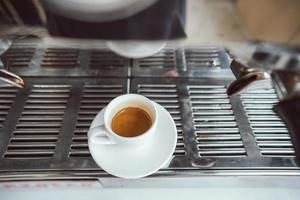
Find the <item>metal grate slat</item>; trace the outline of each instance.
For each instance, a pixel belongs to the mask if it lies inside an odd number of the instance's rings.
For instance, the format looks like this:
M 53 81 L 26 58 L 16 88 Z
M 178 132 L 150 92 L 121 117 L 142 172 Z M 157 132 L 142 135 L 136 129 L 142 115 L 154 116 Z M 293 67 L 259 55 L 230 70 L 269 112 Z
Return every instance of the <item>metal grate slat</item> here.
M 184 143 L 183 141 L 184 139 L 183 127 L 181 121 L 180 107 L 177 86 L 173 84 L 140 84 L 139 83 L 137 92 L 142 95 L 143 95 L 156 102 L 163 106 L 171 115 L 174 121 L 177 128 L 178 139 L 177 142 L 176 148 L 174 154 L 175 156 L 186 155 Z
M 29 66 L 33 57 L 35 52 L 35 48 L 24 48 L 16 46 L 13 46 L 7 50 L 1 57 L 3 62 L 5 66 L 12 67 L 20 68 L 27 67 Z
M 72 143 L 70 149 L 69 156 L 72 158 L 84 158 L 91 157 L 88 147 L 87 140 L 87 133 L 91 123 L 93 119 L 99 111 L 107 105 L 113 98 L 118 96 L 124 93 L 124 85 L 116 85 L 110 84 L 112 85 L 96 84 L 85 84 L 82 93 L 81 103 L 80 106 L 74 133 L 72 140 Z
M 138 60 L 139 66 L 139 67 L 144 68 L 144 67 L 151 68 L 172 68 L 176 67 L 175 54 L 175 53 L 174 49 L 165 49 L 152 56 Z
M 250 90 L 243 94 L 241 96 L 244 107 L 246 113 L 255 137 L 256 142 L 262 156 L 267 157 L 294 157 L 294 152 L 290 137 L 287 129 L 285 125 L 278 116 L 274 113 L 272 109 L 273 105 L 279 101 L 277 96 L 273 88 L 270 85 L 269 87 L 253 91 Z
M 56 145 L 62 124 L 64 113 L 68 99 L 68 95 L 72 86 L 68 85 L 62 85 L 58 87 L 54 85 L 33 85 L 31 90 L 23 112 L 17 124 L 3 157 L 6 158 L 23 159 L 28 158 L 32 159 L 45 158 L 49 158 L 53 156 Z M 61 93 L 65 95 L 60 98 L 55 97 L 55 100 L 50 96 L 57 93 Z M 33 101 L 30 95 L 34 95 L 38 93 L 41 96 L 45 96 L 42 98 L 36 98 Z M 56 106 L 52 107 L 48 105 L 56 104 L 60 107 Z M 47 115 L 49 111 L 50 115 Z
M 12 86 L 8 86 L 2 85 L 4 86 L 0 86 L 0 122 L 0 131 L 2 127 L 8 113 L 15 98 L 18 91 L 18 89 Z
M 184 52 L 185 54 L 185 60 L 187 67 L 187 68 L 191 69 L 207 67 L 219 67 L 221 66 L 220 51 L 218 48 L 212 47 L 203 47 L 199 48 L 186 48 Z
M 40 66 L 42 67 L 53 68 L 73 68 L 78 66 L 80 61 L 79 60 L 79 50 L 77 49 L 72 49 L 54 48 L 50 48 L 46 49 L 44 57 Z
M 112 70 L 117 68 L 121 68 L 125 66 L 126 64 L 126 59 L 119 56 L 110 51 L 104 50 L 93 50 L 95 51 L 91 51 L 90 56 L 89 63 L 89 67 L 92 68 L 110 69 Z
M 246 153 L 238 127 L 237 123 L 235 120 L 229 98 L 226 94 L 226 89 L 224 85 L 189 85 L 187 87 L 191 104 L 196 140 L 196 144 L 199 157 L 245 157 Z M 211 98 L 207 98 L 208 95 Z

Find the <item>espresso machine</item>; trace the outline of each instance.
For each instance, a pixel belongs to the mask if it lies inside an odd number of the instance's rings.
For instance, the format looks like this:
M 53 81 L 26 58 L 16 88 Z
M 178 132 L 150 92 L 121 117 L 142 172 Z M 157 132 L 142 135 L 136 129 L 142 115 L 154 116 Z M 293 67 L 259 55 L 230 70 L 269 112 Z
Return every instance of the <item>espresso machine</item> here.
M 0 26 L 0 90 L 0 198 L 7 199 L 51 199 L 55 198 L 90 199 L 100 198 L 105 199 L 154 199 L 188 198 L 235 199 L 296 199 L 300 195 L 299 102 L 299 84 L 300 80 L 299 63 L 299 49 L 288 45 L 264 41 L 248 43 L 246 51 L 235 44 L 184 44 L 186 37 L 186 5 L 190 1 L 180 0 L 72 0 L 14 1 L 2 0 L 0 5 L 3 16 L 2 24 L 13 24 L 18 31 L 6 32 L 6 25 Z M 123 179 L 112 176 L 96 164 L 89 151 L 87 133 L 91 123 L 96 114 L 114 98 L 125 93 L 135 93 L 143 95 L 161 105 L 171 114 L 177 129 L 177 142 L 175 152 L 166 166 L 150 176 L 139 179 Z M 31 29 L 23 28 L 24 24 L 31 24 Z

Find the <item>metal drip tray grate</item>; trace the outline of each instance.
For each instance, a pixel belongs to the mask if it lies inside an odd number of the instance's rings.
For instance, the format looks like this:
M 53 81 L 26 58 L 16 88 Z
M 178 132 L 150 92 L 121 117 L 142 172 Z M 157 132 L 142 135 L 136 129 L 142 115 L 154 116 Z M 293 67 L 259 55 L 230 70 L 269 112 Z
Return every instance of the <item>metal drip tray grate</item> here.
M 33 58 L 29 59 L 30 67 L 15 67 L 13 63 L 17 61 L 17 57 L 11 56 L 8 67 L 16 73 L 21 74 L 26 82 L 26 87 L 22 89 L 0 85 L 0 180 L 4 177 L 16 178 L 23 173 L 29 178 L 41 173 L 54 174 L 58 177 L 72 177 L 76 176 L 85 177 L 96 177 L 107 174 L 94 162 L 88 150 L 87 137 L 87 132 L 92 121 L 96 114 L 115 97 L 125 93 L 139 93 L 158 103 L 168 110 L 173 118 L 178 130 L 178 139 L 176 149 L 172 158 L 166 167 L 159 172 L 156 176 L 162 175 L 192 172 L 196 174 L 211 173 L 222 173 L 233 170 L 245 173 L 251 171 L 260 174 L 265 174 L 269 169 L 279 173 L 283 170 L 292 173 L 298 172 L 299 168 L 295 160 L 293 148 L 288 132 L 282 121 L 272 112 L 272 106 L 279 100 L 272 87 L 262 88 L 249 91 L 241 96 L 228 97 L 226 93 L 226 87 L 233 79 L 232 75 L 228 76 L 228 61 L 222 49 L 204 47 L 174 48 L 169 47 L 154 56 L 145 59 L 135 60 L 124 59 L 111 53 L 106 49 L 57 49 L 57 47 L 33 44 L 27 44 L 22 51 L 33 51 Z M 207 69 L 210 73 L 202 73 Z
M 138 62 L 139 67 L 144 68 L 150 69 L 153 68 L 172 68 L 176 67 L 175 52 L 175 50 L 173 49 L 165 49 L 160 52 L 156 54 L 153 56 L 147 58 L 136 60 L 137 64 Z
M 70 89 L 70 85 L 33 85 L 25 105 L 24 109 L 8 144 L 7 149 L 3 156 L 6 158 L 47 158 L 53 156 L 57 140 L 58 140 L 66 106 L 68 100 Z
M 73 68 L 78 66 L 79 64 L 78 60 L 79 52 L 78 50 L 66 49 L 48 48 L 45 53 L 44 58 L 41 64 L 41 67 L 50 67 L 69 68 Z
M 188 68 L 210 67 L 221 67 L 222 64 L 220 54 L 221 56 L 222 52 L 221 50 L 215 47 L 209 47 L 203 48 L 187 48 L 185 51 L 185 57 L 186 63 Z
M 163 106 L 171 115 L 176 125 L 178 135 L 178 139 L 174 155 L 185 155 L 185 151 L 183 139 L 184 136 L 183 131 L 181 120 L 179 99 L 177 87 L 176 85 L 172 84 L 139 84 L 138 87 L 138 93 L 143 95 Z
M 12 47 L 2 56 L 0 57 L 4 60 L 2 60 L 5 66 L 15 67 L 19 68 L 20 67 L 28 67 L 33 57 L 35 50 L 34 48 L 26 48 L 26 49 L 19 47 Z
M 99 110 L 103 109 L 112 99 L 124 93 L 124 89 L 123 85 L 84 85 L 84 87 L 78 114 L 77 122 L 75 126 L 74 136 L 73 137 L 69 157 L 89 157 L 91 156 L 88 149 L 87 138 L 87 133 L 91 123 L 94 117 L 95 117 Z
M 278 102 L 278 98 L 273 88 L 260 89 L 262 90 L 249 91 L 242 95 L 242 99 L 246 113 L 248 117 L 249 121 L 255 137 L 256 142 L 259 148 L 261 154 L 262 156 L 283 157 L 281 156 L 287 157 L 289 156 L 294 157 L 294 151 L 288 131 L 285 125 L 279 117 L 272 111 L 272 106 Z
M 14 98 L 16 97 L 17 89 L 11 86 L 0 86 L 0 129 L 1 129 L 9 111 L 13 102 L 14 102 Z
M 133 61 L 133 73 L 132 71 L 133 76 L 146 76 L 144 77 L 151 76 L 160 76 L 165 75 L 172 74 L 176 75 L 177 73 L 178 68 L 181 63 L 176 55 L 177 54 L 176 49 L 172 48 L 167 48 L 154 55 L 146 58 L 141 59 L 137 59 Z
M 193 114 L 194 129 L 195 129 L 196 144 L 199 152 L 199 157 L 227 157 L 246 156 L 246 153 L 232 109 L 229 99 L 227 95 L 225 86 L 221 85 L 196 85 L 194 86 L 188 86 L 188 89 L 191 103 L 191 107 Z
M 92 51 L 90 55 L 90 57 L 89 64 L 91 68 L 106 69 L 121 68 L 125 66 L 126 64 L 126 59 L 120 57 L 109 51 L 105 50 L 102 51 L 98 50 L 99 51 Z

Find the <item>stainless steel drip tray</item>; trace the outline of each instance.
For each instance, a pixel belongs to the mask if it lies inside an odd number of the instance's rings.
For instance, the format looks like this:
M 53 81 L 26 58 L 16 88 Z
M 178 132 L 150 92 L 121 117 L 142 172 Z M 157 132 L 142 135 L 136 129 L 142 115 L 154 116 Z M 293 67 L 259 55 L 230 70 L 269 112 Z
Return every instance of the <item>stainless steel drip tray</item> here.
M 187 176 L 221 174 L 234 175 L 244 174 L 255 175 L 269 174 L 276 175 L 300 175 L 300 169 L 295 159 L 294 152 L 288 131 L 284 124 L 272 110 L 272 106 L 279 100 L 271 85 L 248 91 L 240 96 L 228 97 L 226 93 L 226 87 L 233 79 L 228 66 L 229 61 L 224 51 L 213 47 L 166 48 L 154 56 L 145 59 L 131 60 L 121 58 L 104 49 L 100 51 L 76 49 L 59 49 L 35 43 L 18 43 L 13 45 L 3 58 L 9 69 L 24 77 L 27 86 L 23 89 L 0 84 L 0 180 L 43 179 L 95 178 L 109 175 L 96 165 L 89 152 L 87 142 L 87 131 L 95 115 L 115 97 L 125 93 L 139 93 L 155 101 L 167 109 L 173 118 L 178 129 L 178 139 L 175 152 L 167 167 L 151 176 L 155 177 L 168 176 Z
M 109 78 L 25 78 L 27 85 L 25 89 L 19 89 L 9 86 L 0 86 L 0 109 L 1 119 L 0 139 L 1 143 L 0 176 L 3 180 L 11 179 L 40 178 L 47 174 L 49 178 L 64 178 L 95 177 L 108 176 L 95 163 L 89 153 L 87 143 L 87 131 L 94 116 L 113 98 L 127 92 L 142 94 L 162 105 L 170 112 L 176 124 L 178 131 L 178 141 L 174 155 L 168 166 L 153 176 L 184 175 L 188 176 L 196 174 L 200 175 L 213 173 L 250 174 L 266 174 L 270 173 L 287 174 L 299 174 L 299 168 L 295 162 L 293 151 L 287 130 L 279 119 L 271 110 L 271 106 L 277 99 L 272 89 L 255 90 L 251 95 L 245 94 L 241 97 L 227 97 L 226 92 L 227 80 L 180 78 Z M 270 120 L 269 124 L 263 120 Z

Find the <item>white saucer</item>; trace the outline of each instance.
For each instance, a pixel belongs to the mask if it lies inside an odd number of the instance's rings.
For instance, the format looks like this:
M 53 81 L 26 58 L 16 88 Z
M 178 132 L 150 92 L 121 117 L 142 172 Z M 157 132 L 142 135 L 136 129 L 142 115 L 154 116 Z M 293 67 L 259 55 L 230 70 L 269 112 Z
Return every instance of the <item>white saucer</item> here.
M 107 43 L 107 47 L 117 54 L 128 58 L 137 58 L 135 59 L 147 57 L 153 55 L 157 53 L 162 49 L 164 48 L 167 42 L 165 41 L 150 41 L 152 42 L 144 41 L 108 41 Z
M 124 178 L 138 178 L 150 175 L 166 165 L 171 158 L 175 149 L 177 141 L 177 131 L 176 126 L 170 114 L 163 107 L 156 103 L 155 104 L 158 110 L 158 125 L 154 137 L 146 145 L 138 147 L 130 147 L 118 144 L 114 145 L 105 145 L 93 144 L 89 139 L 88 143 L 89 149 L 92 156 L 96 163 L 104 170 L 112 175 Z M 97 115 L 89 128 L 92 128 L 103 124 L 103 115 L 105 108 L 103 108 Z

